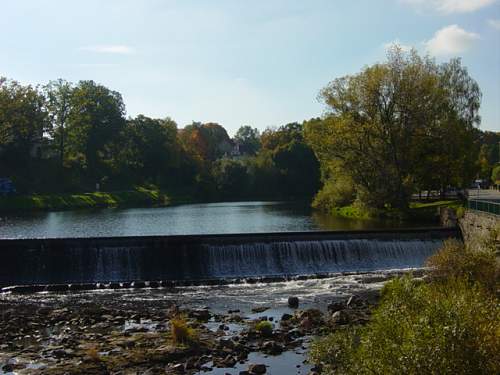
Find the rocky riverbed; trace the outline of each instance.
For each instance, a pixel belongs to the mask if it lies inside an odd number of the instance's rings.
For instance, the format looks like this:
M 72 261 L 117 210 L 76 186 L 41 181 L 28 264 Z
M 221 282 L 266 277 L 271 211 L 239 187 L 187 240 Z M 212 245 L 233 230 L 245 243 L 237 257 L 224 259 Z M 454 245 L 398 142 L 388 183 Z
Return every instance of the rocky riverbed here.
M 312 337 L 348 324 L 362 324 L 370 320 L 370 309 L 377 302 L 380 289 L 386 281 L 403 271 L 389 271 L 381 273 L 342 275 L 326 279 L 297 281 L 283 283 L 175 288 L 171 289 L 109 290 L 74 293 L 37 293 L 26 295 L 0 294 L 0 374 L 263 374 L 307 374 L 321 371 L 307 362 L 307 349 Z M 172 321 L 175 317 L 185 323 L 195 335 L 188 342 L 176 342 L 172 335 Z

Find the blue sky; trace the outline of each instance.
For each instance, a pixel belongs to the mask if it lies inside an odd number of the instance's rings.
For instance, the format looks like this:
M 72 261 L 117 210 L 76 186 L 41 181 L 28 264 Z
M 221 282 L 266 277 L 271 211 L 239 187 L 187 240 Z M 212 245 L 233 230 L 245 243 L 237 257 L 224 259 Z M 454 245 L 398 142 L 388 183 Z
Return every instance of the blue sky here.
M 52 79 L 63 78 L 72 81 L 92 79 L 122 93 L 130 117 L 141 113 L 154 117 L 171 117 L 182 127 L 192 121 L 219 122 L 233 135 L 239 126 L 248 124 L 262 129 L 321 115 L 325 108 L 317 100 L 318 91 L 334 78 L 359 71 L 363 66 L 384 60 L 386 45 L 396 41 L 405 46 L 412 46 L 443 61 L 459 55 L 471 74 L 479 83 L 483 92 L 482 129 L 500 131 L 500 0 L 313 0 L 309 1 L 275 0 L 233 1 L 105 0 L 4 0 L 1 7 L 0 26 L 0 75 L 26 83 L 43 84 Z

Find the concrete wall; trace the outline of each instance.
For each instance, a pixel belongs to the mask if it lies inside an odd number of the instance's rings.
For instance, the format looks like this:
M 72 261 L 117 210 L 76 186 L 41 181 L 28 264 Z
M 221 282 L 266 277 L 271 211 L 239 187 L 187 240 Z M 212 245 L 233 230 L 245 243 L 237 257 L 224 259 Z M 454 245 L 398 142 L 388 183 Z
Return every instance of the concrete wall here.
M 459 224 L 462 234 L 465 243 L 470 246 L 477 247 L 483 246 L 485 242 L 491 239 L 496 240 L 498 245 L 500 242 L 500 216 L 478 211 L 466 210 L 464 216 L 459 219 Z

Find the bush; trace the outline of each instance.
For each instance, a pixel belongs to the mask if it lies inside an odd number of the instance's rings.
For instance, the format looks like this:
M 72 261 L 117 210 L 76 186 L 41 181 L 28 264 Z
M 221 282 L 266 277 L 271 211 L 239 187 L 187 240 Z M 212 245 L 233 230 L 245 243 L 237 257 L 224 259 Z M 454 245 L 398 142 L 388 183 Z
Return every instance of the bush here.
M 195 343 L 197 340 L 197 334 L 196 330 L 188 326 L 187 320 L 183 317 L 177 317 L 170 320 L 170 326 L 172 341 L 175 344 L 189 345 Z
M 314 208 L 317 208 L 327 212 L 331 211 L 337 207 L 341 207 L 349 205 L 355 200 L 355 194 L 354 185 L 350 179 L 343 177 L 339 177 L 335 180 L 331 179 L 327 180 L 321 190 L 316 195 L 312 204 Z
M 497 288 L 499 280 L 499 268 L 496 260 L 496 256 L 492 246 L 486 246 L 481 249 L 471 249 L 463 245 L 463 243 L 456 240 L 448 240 L 438 252 L 427 260 L 426 265 L 431 267 L 431 275 L 438 279 L 465 277 L 471 282 L 475 282 L 479 283 L 492 292 Z
M 500 373 L 500 324 L 499 319 L 500 309 L 496 298 L 484 290 L 480 284 L 472 284 L 465 278 L 452 278 L 439 283 L 416 283 L 409 277 L 390 281 L 383 290 L 381 303 L 374 313 L 372 321 L 365 327 L 338 331 L 313 343 L 311 350 L 311 359 L 314 363 L 323 365 L 324 373 L 367 374 L 486 374 Z
M 272 336 L 273 330 L 273 324 L 268 321 L 260 321 L 260 322 L 256 324 L 255 329 L 258 332 L 263 336 L 267 337 Z

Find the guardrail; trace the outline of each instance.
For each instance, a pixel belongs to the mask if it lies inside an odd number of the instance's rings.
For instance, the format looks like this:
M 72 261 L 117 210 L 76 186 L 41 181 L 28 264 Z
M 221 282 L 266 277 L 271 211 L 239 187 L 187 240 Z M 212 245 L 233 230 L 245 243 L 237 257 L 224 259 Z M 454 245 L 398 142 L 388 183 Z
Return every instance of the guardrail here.
M 468 208 L 472 210 L 480 211 L 485 212 L 496 215 L 500 215 L 500 202 L 489 201 L 483 200 L 474 200 L 470 199 L 467 204 Z

